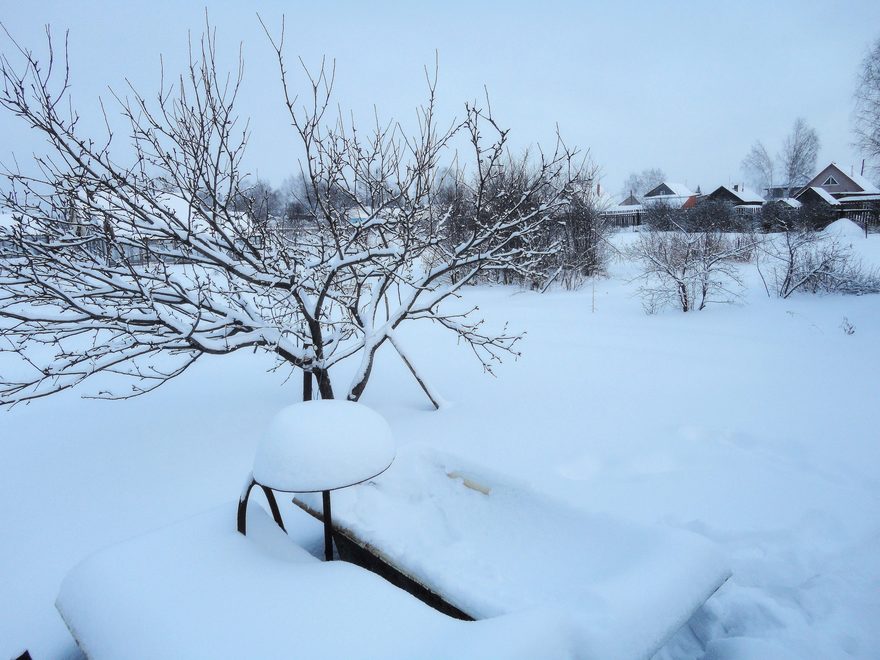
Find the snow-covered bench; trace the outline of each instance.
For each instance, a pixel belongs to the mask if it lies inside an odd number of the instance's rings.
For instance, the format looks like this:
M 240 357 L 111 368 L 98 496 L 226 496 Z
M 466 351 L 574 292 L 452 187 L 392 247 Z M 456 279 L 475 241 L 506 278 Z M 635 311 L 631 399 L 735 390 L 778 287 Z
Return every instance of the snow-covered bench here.
M 528 486 L 456 457 L 410 444 L 400 450 L 393 466 L 377 479 L 338 493 L 334 501 L 334 524 L 342 557 L 352 545 L 354 560 L 372 556 L 469 617 L 479 620 L 553 605 L 567 612 L 576 630 L 579 658 L 647 658 L 660 648 L 731 575 L 726 564 L 708 540 L 685 531 L 641 525 L 575 509 L 533 492 Z M 318 516 L 318 503 L 312 496 L 298 495 L 294 502 Z
M 347 562 L 321 562 L 291 541 L 256 505 L 250 507 L 248 537 L 235 532 L 235 506 L 229 505 L 102 550 L 77 565 L 64 579 L 56 606 L 81 648 L 90 660 L 178 658 L 196 659 L 289 658 L 552 658 L 575 657 L 574 640 L 561 615 L 547 608 L 468 624 L 445 616 L 373 574 Z

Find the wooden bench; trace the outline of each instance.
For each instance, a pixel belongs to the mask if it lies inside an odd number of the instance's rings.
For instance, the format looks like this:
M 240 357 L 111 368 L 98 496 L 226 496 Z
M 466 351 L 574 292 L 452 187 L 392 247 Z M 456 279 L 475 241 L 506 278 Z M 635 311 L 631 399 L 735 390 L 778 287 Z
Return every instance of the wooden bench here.
M 708 540 L 683 530 L 642 525 L 574 508 L 532 491 L 528 486 L 457 457 L 410 444 L 399 450 L 395 464 L 381 477 L 338 494 L 334 504 L 334 531 L 340 556 L 380 574 L 450 616 L 477 620 L 550 606 L 566 609 L 577 631 L 583 657 L 647 658 L 660 648 L 731 575 L 726 563 Z M 301 495 L 293 502 L 320 519 L 320 509 L 314 497 Z

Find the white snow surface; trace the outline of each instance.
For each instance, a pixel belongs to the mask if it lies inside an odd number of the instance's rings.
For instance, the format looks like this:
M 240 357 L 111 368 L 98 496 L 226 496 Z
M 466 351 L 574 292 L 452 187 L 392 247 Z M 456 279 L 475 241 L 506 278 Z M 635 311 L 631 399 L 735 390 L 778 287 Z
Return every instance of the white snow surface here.
M 235 507 L 231 504 L 118 544 L 90 556 L 74 568 L 62 584 L 56 605 L 91 660 L 178 658 L 214 660 L 252 658 L 440 658 L 452 648 L 456 657 L 476 659 L 501 656 L 526 660 L 537 657 L 574 658 L 564 613 L 539 611 L 482 622 L 463 622 L 444 616 L 374 574 L 346 562 L 320 562 L 289 540 L 264 513 L 250 511 L 249 537 L 238 534 L 234 527 Z
M 394 461 L 395 445 L 390 427 L 382 416 L 363 404 L 341 400 L 318 400 L 294 404 L 286 407 L 274 416 L 256 451 L 253 473 L 259 483 L 278 490 L 296 492 L 331 490 L 352 485 L 375 476 L 385 470 Z
M 579 510 L 534 492 L 524 483 L 454 456 L 414 444 L 404 447 L 391 469 L 375 480 L 333 495 L 334 523 L 350 531 L 360 541 L 378 550 L 399 569 L 477 620 L 552 606 L 563 608 L 576 628 L 579 657 L 623 660 L 649 657 L 690 618 L 696 609 L 729 577 L 729 570 L 713 544 L 693 533 L 617 519 L 606 514 Z M 320 496 L 301 496 L 313 509 L 321 509 Z
M 828 225 L 821 233 L 826 236 L 840 240 L 847 241 L 855 240 L 860 244 L 865 238 L 864 229 L 850 219 L 845 218 L 841 218 Z
M 507 287 L 465 289 L 462 306 L 478 305 L 488 325 L 529 331 L 519 346 L 523 357 L 499 366 L 490 378 L 450 334 L 428 324 L 403 324 L 397 330 L 413 363 L 448 403 L 436 412 L 390 346 L 381 348 L 362 402 L 386 417 L 400 446 L 417 441 L 519 480 L 533 492 L 590 513 L 698 534 L 719 545 L 734 575 L 657 655 L 657 660 L 784 658 L 874 659 L 880 646 L 880 429 L 877 395 L 877 366 L 880 362 L 880 300 L 877 296 L 795 295 L 786 300 L 767 297 L 754 265 L 741 265 L 746 292 L 741 304 L 711 306 L 702 312 L 643 314 L 633 263 L 614 261 L 608 275 L 575 292 L 552 290 L 543 295 Z M 257 443 L 273 414 L 302 397 L 297 382 L 260 354 L 242 353 L 207 359 L 151 395 L 123 402 L 84 400 L 72 390 L 0 413 L 0 659 L 28 648 L 35 658 L 78 658 L 76 647 L 53 605 L 64 575 L 90 553 L 235 498 L 252 466 Z M 288 502 L 281 502 L 286 525 L 312 554 L 321 553 L 321 526 Z M 866 267 L 880 266 L 880 235 L 850 239 Z M 638 234 L 616 234 L 614 244 L 626 244 Z M 0 375 L 16 366 L 0 354 Z M 351 375 L 341 369 L 332 374 L 345 384 Z

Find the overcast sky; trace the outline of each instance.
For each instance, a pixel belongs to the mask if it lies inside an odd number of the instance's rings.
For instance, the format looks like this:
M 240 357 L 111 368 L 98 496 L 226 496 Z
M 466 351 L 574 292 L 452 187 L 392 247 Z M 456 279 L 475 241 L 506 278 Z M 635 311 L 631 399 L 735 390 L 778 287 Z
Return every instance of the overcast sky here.
M 233 56 L 241 42 L 245 59 L 245 86 L 239 110 L 253 121 L 248 166 L 276 185 L 297 168 L 294 138 L 286 126 L 272 54 L 256 18 L 257 9 L 270 26 L 278 26 L 283 12 L 288 20 L 287 54 L 316 65 L 323 54 L 337 61 L 337 102 L 363 117 L 376 105 L 381 114 L 410 120 L 425 91 L 423 67 L 439 52 L 441 109 L 446 117 L 460 116 L 464 101 L 480 97 L 487 86 L 496 118 L 510 129 L 513 146 L 551 141 L 556 123 L 568 143 L 589 149 L 609 190 L 618 191 L 629 172 L 660 166 L 672 180 L 706 188 L 742 180 L 741 160 L 756 138 L 775 154 L 796 116 L 803 116 L 818 132 L 821 142 L 820 160 L 858 166 L 860 157 L 851 145 L 850 118 L 855 72 L 871 41 L 880 37 L 880 2 L 820 2 L 651 3 L 607 2 L 438 2 L 434 3 L 346 2 L 209 3 L 208 10 L 222 49 Z M 48 2 L 27 3 L 4 0 L 0 19 L 18 40 L 35 48 L 42 47 L 42 29 L 47 22 L 58 34 L 69 28 L 74 103 L 80 108 L 86 130 L 99 130 L 96 99 L 128 77 L 143 91 L 157 88 L 160 54 L 164 54 L 167 70 L 178 70 L 185 61 L 187 30 L 202 31 L 204 4 L 154 1 L 148 3 Z M 14 152 L 20 161 L 43 146 L 14 116 L 0 115 L 0 157 L 5 163 Z

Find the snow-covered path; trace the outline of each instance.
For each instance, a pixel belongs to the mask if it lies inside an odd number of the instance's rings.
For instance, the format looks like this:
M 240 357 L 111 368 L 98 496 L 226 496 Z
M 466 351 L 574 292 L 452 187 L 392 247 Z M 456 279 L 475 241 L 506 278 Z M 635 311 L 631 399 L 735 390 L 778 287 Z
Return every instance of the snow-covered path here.
M 880 301 L 877 297 L 797 296 L 790 300 L 767 299 L 751 266 L 745 269 L 748 291 L 744 304 L 713 307 L 700 313 L 645 315 L 628 279 L 629 264 L 614 264 L 610 278 L 596 281 L 594 313 L 591 290 L 538 294 L 501 288 L 469 290 L 467 302 L 478 303 L 487 317 L 528 331 L 521 360 L 502 365 L 497 379 L 482 375 L 471 357 L 431 326 L 410 328 L 401 338 L 415 362 L 450 405 L 435 413 L 394 353 L 383 350 L 363 401 L 386 415 L 400 443 L 421 440 L 510 474 L 539 491 L 583 509 L 693 530 L 719 543 L 730 559 L 735 576 L 660 655 L 668 658 L 875 657 L 880 642 L 880 446 L 877 369 L 880 364 Z M 282 386 L 284 374 L 265 374 L 266 360 L 244 354 L 208 361 L 149 396 L 127 402 L 83 401 L 70 392 L 0 414 L 0 658 L 27 646 L 38 657 L 64 657 L 76 651 L 52 605 L 61 579 L 71 566 L 92 550 L 236 497 L 251 463 L 256 441 L 274 411 L 299 397 L 296 379 Z M 868 253 L 880 254 L 880 237 L 873 236 Z M 856 329 L 850 336 L 841 329 L 844 316 Z M 567 549 L 575 562 L 578 548 Z

